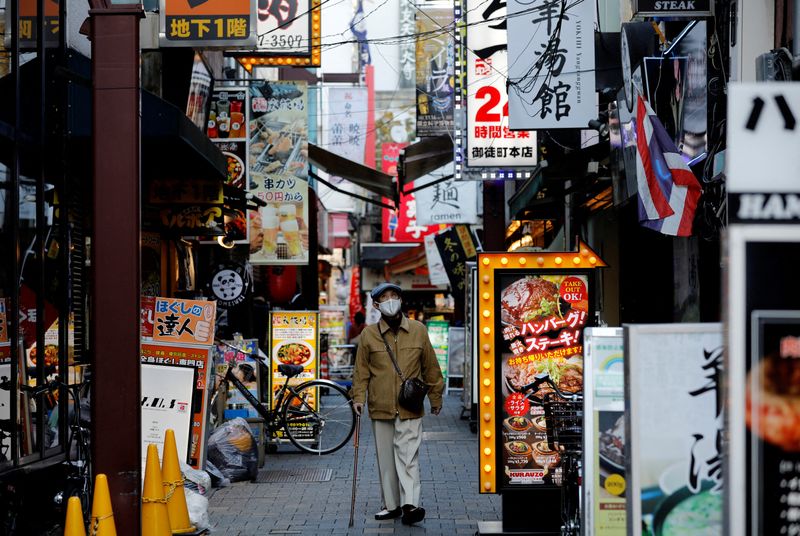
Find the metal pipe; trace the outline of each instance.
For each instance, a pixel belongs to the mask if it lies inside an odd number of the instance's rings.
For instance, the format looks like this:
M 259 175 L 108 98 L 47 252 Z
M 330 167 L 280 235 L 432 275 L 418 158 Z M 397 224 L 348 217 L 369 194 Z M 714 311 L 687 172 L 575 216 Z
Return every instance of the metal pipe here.
M 795 58 L 800 57 L 800 0 L 794 0 L 793 9 L 793 53 Z

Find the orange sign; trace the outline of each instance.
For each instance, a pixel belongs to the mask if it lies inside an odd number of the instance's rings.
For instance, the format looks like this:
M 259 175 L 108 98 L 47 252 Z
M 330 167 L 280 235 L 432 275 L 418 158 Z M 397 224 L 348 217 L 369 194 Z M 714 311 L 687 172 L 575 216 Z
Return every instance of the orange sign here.
M 193 44 L 200 46 L 217 45 L 229 47 L 251 46 L 255 45 L 254 19 L 254 3 L 249 0 L 161 0 L 161 46 L 189 46 Z
M 181 344 L 189 344 L 209 346 L 213 343 L 216 307 L 216 303 L 211 301 L 188 300 L 158 297 L 156 301 L 154 312 L 154 320 L 153 341 L 158 343 Z

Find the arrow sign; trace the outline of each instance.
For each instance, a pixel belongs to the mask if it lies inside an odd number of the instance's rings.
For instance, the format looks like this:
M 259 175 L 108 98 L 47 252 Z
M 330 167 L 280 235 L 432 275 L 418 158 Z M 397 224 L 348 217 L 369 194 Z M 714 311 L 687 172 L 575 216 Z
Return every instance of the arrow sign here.
M 729 193 L 800 193 L 800 183 L 797 179 L 800 174 L 800 129 L 796 123 L 800 110 L 800 84 L 776 83 L 733 83 L 729 85 L 728 114 L 727 169 L 728 189 Z

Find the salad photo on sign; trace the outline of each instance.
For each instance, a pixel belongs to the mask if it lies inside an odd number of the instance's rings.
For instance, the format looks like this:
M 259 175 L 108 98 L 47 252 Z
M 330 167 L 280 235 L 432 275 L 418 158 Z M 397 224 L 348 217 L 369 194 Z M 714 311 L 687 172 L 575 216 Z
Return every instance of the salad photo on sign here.
M 498 335 L 502 340 L 500 365 L 502 402 L 499 416 L 503 424 L 499 438 L 502 443 L 503 482 L 509 486 L 560 483 L 560 453 L 549 446 L 547 438 L 547 428 L 542 400 L 554 390 L 546 382 L 535 390 L 530 386 L 545 373 L 557 388 L 564 393 L 577 393 L 583 391 L 583 331 L 589 316 L 588 276 L 584 275 L 534 275 L 527 273 L 503 274 L 498 277 L 500 294 Z

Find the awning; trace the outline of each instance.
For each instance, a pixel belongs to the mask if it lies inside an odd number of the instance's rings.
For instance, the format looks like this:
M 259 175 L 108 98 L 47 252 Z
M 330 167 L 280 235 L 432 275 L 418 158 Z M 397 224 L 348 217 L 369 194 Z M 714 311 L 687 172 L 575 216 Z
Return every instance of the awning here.
M 361 245 L 361 253 L 359 265 L 363 267 L 383 270 L 393 257 L 415 247 L 415 245 L 399 244 L 365 243 Z
M 535 198 L 538 193 L 542 188 L 543 184 L 543 175 L 542 170 L 547 166 L 545 160 L 537 166 L 530 178 L 525 181 L 508 201 L 510 212 L 512 219 L 520 219 L 518 216 Z
M 397 202 L 398 192 L 394 184 L 394 178 L 390 175 L 386 174 L 333 153 L 309 142 L 309 150 L 308 159 L 311 164 L 331 175 L 340 177 L 353 183 L 373 193 Z M 352 196 L 351 192 L 342 192 Z
M 448 134 L 435 137 L 424 138 L 420 141 L 405 147 L 401 153 L 398 165 L 398 178 L 401 192 L 405 186 L 452 161 L 454 157 L 454 148 L 452 139 Z
M 169 177 L 191 179 L 224 179 L 227 175 L 227 159 L 205 134 L 190 121 L 182 110 L 153 94 L 142 89 L 141 94 L 141 129 L 142 177 Z M 48 95 L 48 113 L 55 113 L 63 91 L 67 93 L 68 107 L 66 112 L 67 156 L 72 157 L 71 169 L 77 174 L 89 172 L 91 163 L 92 107 L 91 60 L 69 48 L 60 66 L 54 61 L 47 62 Z M 22 134 L 33 132 L 41 106 L 38 95 L 23 92 L 20 96 L 23 122 Z M 20 67 L 22 87 L 33 87 L 38 77 L 39 61 L 35 58 Z M 13 81 L 10 75 L 0 79 L 0 100 L 8 103 L 13 102 Z M 9 127 L 13 124 L 13 105 L 0 108 L 0 121 L 6 122 Z M 47 146 L 60 147 L 58 140 L 49 140 Z M 53 165 L 61 165 L 59 159 L 52 158 Z M 6 157 L 3 150 L 0 157 Z

